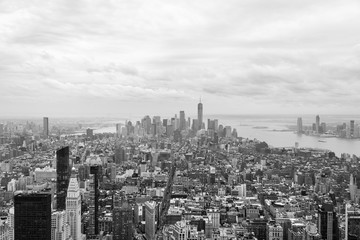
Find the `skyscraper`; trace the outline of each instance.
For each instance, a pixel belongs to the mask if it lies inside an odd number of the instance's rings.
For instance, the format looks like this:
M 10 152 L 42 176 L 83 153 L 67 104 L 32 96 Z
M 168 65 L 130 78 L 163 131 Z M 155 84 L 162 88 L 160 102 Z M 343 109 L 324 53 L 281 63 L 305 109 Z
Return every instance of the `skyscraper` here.
M 198 128 L 198 130 L 202 129 L 203 123 L 203 105 L 200 100 L 200 103 L 198 105 L 198 125 L 199 123 Z
M 121 136 L 121 124 L 119 123 L 117 124 L 116 125 L 116 136 L 119 137 Z
M 60 210 L 65 210 L 65 206 L 66 194 L 69 183 L 71 171 L 70 172 L 69 159 L 69 147 L 67 146 L 60 149 L 56 152 L 56 157 L 57 163 L 56 161 L 57 182 L 57 209 Z
M 51 239 L 51 193 L 21 193 L 14 196 L 14 207 L 15 229 L 14 234 L 16 240 L 47 240 Z
M 319 218 L 318 219 L 318 226 L 319 232 L 324 240 L 335 240 L 339 239 L 339 232 L 338 219 L 335 211 L 332 202 L 330 203 L 323 203 L 325 204 L 319 206 L 318 213 Z
M 155 238 L 155 233 L 156 229 L 155 228 L 156 225 L 155 221 L 156 211 L 155 213 L 156 207 L 156 203 L 153 201 L 147 201 L 149 202 L 145 202 L 145 235 L 147 240 L 154 240 Z
M 49 122 L 48 117 L 44 117 L 43 120 L 43 131 L 44 137 L 48 137 L 49 135 Z
M 320 122 L 320 118 L 318 114 L 316 117 L 316 133 L 321 133 L 319 132 Z
M 356 121 L 352 120 L 350 122 L 350 137 L 353 137 L 354 136 L 355 122 Z
M 300 116 L 297 120 L 297 133 L 301 134 L 303 132 L 302 119 Z
M 70 226 L 70 230 L 72 238 L 75 240 L 80 240 L 81 238 L 81 199 L 79 187 L 78 182 L 76 178 L 72 177 L 70 180 L 67 192 L 66 203 L 66 208 L 67 220 Z
M 345 207 L 345 240 L 350 240 L 354 239 L 355 240 L 360 239 L 360 210 L 357 205 L 346 204 Z
M 90 203 L 89 210 L 90 208 L 91 219 L 90 234 L 98 235 L 99 233 L 99 221 L 98 217 L 99 203 L 99 190 L 98 186 L 99 182 L 99 174 L 101 171 L 101 166 L 97 165 L 94 165 L 90 167 L 90 174 L 93 174 L 93 190 L 89 193 L 94 196 L 93 197 L 94 201 Z
M 186 126 L 185 113 L 184 111 L 180 111 L 180 130 L 185 130 Z
M 113 240 L 132 240 L 133 238 L 133 212 L 130 206 L 126 203 L 127 202 L 123 203 L 121 207 L 115 207 L 113 210 Z

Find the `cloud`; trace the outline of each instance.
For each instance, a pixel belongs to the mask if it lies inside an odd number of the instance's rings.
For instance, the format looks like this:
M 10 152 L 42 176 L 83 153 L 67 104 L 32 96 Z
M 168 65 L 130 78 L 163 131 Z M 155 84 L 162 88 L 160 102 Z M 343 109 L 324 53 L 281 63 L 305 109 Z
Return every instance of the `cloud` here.
M 53 105 L 45 103 L 61 102 L 75 108 L 74 102 L 96 100 L 101 107 L 99 113 L 113 107 L 113 101 L 129 102 L 121 108 L 133 110 L 135 105 L 140 112 L 151 108 L 154 113 L 182 108 L 192 109 L 201 95 L 212 106 L 208 110 L 214 113 L 227 111 L 222 106 L 238 102 L 252 102 L 240 110 L 252 112 L 252 108 L 271 112 L 294 111 L 293 105 L 302 107 L 295 110 L 316 112 L 320 109 L 339 112 L 339 105 L 346 105 L 346 111 L 355 111 L 357 107 L 360 71 L 360 42 L 360 6 L 358 1 L 322 0 L 318 1 L 254 0 L 237 1 L 230 0 L 226 3 L 210 0 L 190 1 L 144 1 L 56 0 L 44 2 L 37 0 L 6 0 L 0 2 L 0 100 L 2 109 L 11 112 L 7 99 L 17 97 L 17 109 L 23 109 L 29 99 L 41 99 L 44 111 L 52 111 Z M 94 110 L 84 103 L 80 111 L 89 112 Z M 230 107 L 228 111 L 241 111 Z M 151 106 L 144 103 L 151 102 Z

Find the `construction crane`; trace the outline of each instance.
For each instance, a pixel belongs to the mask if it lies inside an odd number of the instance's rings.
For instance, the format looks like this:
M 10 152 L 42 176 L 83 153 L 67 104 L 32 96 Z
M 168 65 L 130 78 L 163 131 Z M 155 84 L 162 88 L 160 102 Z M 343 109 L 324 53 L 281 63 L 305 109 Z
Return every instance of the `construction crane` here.
M 158 239 L 161 235 L 162 233 L 162 229 L 165 223 L 165 218 L 169 208 L 174 178 L 175 176 L 177 160 L 179 157 L 178 153 L 190 142 L 187 141 L 181 146 L 179 148 L 175 153 L 176 155 L 171 164 L 170 170 L 169 172 L 169 176 L 166 187 L 164 192 L 164 196 L 160 206 L 159 222 L 157 226 L 157 231 L 154 239 Z

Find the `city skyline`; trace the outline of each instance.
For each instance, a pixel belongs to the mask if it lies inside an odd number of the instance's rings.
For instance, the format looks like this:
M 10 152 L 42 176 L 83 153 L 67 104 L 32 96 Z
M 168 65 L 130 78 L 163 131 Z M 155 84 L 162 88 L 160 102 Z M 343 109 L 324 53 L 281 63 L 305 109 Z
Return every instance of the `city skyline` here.
M 16 117 L 40 116 L 89 117 L 128 115 L 139 115 L 151 109 L 150 114 L 172 115 L 174 106 L 182 106 L 182 110 L 190 114 L 197 99 L 201 97 L 206 105 L 206 114 L 271 114 L 275 113 L 310 114 L 349 114 L 357 111 L 356 103 L 360 98 L 356 90 L 360 88 L 359 73 L 360 44 L 359 40 L 360 10 L 358 1 L 302 1 L 292 2 L 281 0 L 273 2 L 261 1 L 231 1 L 225 4 L 215 1 L 181 2 L 169 1 L 127 2 L 79 1 L 75 2 L 55 0 L 42 5 L 34 1 L 4 1 L 0 3 L 1 14 L 0 33 L 0 52 L 3 57 L 0 61 L 0 105 L 3 116 Z

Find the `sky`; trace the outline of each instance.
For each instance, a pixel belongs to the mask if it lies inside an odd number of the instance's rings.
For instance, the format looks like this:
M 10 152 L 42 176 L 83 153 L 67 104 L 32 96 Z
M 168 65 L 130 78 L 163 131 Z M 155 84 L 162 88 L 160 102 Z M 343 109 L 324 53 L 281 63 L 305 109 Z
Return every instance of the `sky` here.
M 164 1 L 152 0 L 48 0 L 0 0 L 0 110 L 3 116 L 96 117 L 128 117 L 148 115 L 172 116 L 182 110 L 189 116 L 196 116 L 197 104 L 200 98 L 204 106 L 204 115 L 211 114 L 359 114 L 360 95 L 360 1 L 356 0 L 225 0 L 168 0 Z

